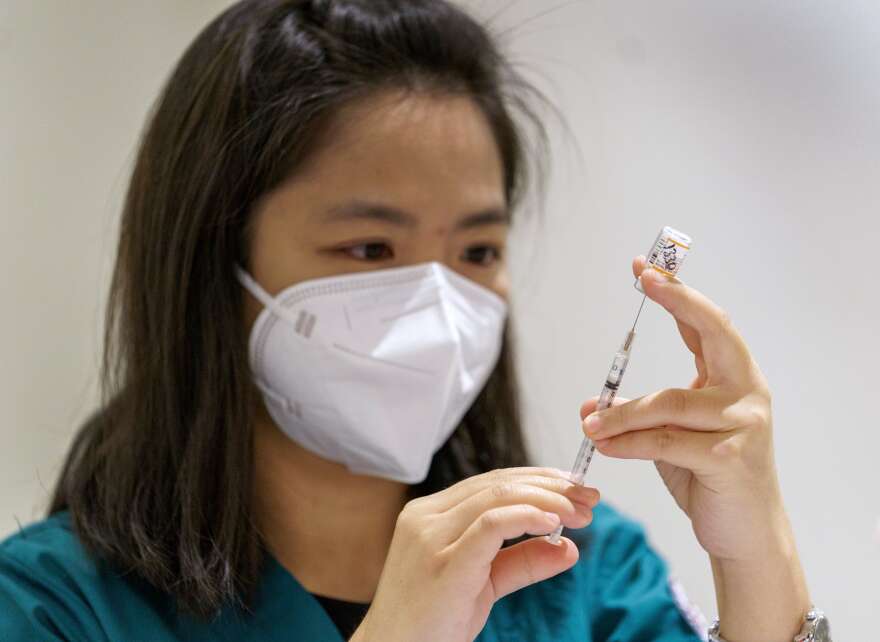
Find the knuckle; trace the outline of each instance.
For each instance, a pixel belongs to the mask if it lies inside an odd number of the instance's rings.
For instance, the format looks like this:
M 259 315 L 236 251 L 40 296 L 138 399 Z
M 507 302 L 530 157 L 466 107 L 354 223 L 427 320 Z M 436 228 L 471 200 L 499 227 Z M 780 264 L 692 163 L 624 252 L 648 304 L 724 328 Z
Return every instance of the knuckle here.
M 422 525 L 424 526 L 414 531 L 411 535 L 419 549 L 424 552 L 429 553 L 434 550 L 436 538 L 434 534 L 434 529 L 429 527 L 426 525 Z
M 631 419 L 632 413 L 631 405 L 625 404 L 618 406 L 612 406 L 612 409 L 603 411 L 602 422 L 606 428 L 621 425 L 627 425 Z
M 442 575 L 453 565 L 455 557 L 454 547 L 447 547 L 439 551 L 429 558 L 428 563 L 429 572 L 432 574 L 432 577 L 438 577 Z
M 409 500 L 398 514 L 396 521 L 396 528 L 408 532 L 418 531 L 424 520 L 431 515 L 427 508 L 429 499 L 426 497 L 417 497 Z
M 685 413 L 688 407 L 688 400 L 685 391 L 681 389 L 670 389 L 664 392 L 663 402 L 668 410 L 672 413 L 679 415 Z
M 752 399 L 743 399 L 732 408 L 732 411 L 736 417 L 735 425 L 743 427 L 760 427 L 771 424 L 771 414 L 769 405 L 760 400 Z
M 731 436 L 721 440 L 712 447 L 712 455 L 718 460 L 724 462 L 729 462 L 740 458 L 742 454 L 742 447 L 740 441 Z
M 760 426 L 768 425 L 770 422 L 770 416 L 769 409 L 762 404 L 755 404 L 750 407 L 747 413 L 747 417 L 750 424 Z
M 508 477 L 516 474 L 522 471 L 522 467 L 513 467 L 511 468 L 500 468 L 494 469 L 485 474 L 492 478 L 499 478 Z
M 398 515 L 396 522 L 396 530 L 405 532 L 409 532 L 414 529 L 415 516 L 414 511 L 408 502 Z
M 494 498 L 503 500 L 511 497 L 515 495 L 517 491 L 517 485 L 511 482 L 503 482 L 493 486 L 491 491 Z
M 492 532 L 498 529 L 502 522 L 500 512 L 496 509 L 492 509 L 482 513 L 479 519 L 479 525 L 480 530 Z
M 509 469 L 492 469 L 467 478 L 457 483 L 456 485 L 469 482 L 486 481 L 490 482 L 506 474 Z
M 425 495 L 420 497 L 416 497 L 408 500 L 404 505 L 402 512 L 411 513 L 415 514 L 420 512 L 423 506 L 427 503 L 428 499 Z
M 753 392 L 753 395 L 758 403 L 766 406 L 768 411 L 772 404 L 772 394 L 768 384 L 764 381 L 757 386 Z
M 731 428 L 734 428 L 738 426 L 740 422 L 740 417 L 736 405 L 727 403 L 720 411 L 720 418 L 723 426 Z
M 509 469 L 505 469 L 494 469 L 482 472 L 478 474 L 469 477 L 456 483 L 456 485 L 472 482 L 483 481 L 492 481 L 507 473 Z
M 533 505 L 526 504 L 515 506 L 514 509 L 520 518 L 533 522 L 541 522 L 544 518 L 544 511 Z

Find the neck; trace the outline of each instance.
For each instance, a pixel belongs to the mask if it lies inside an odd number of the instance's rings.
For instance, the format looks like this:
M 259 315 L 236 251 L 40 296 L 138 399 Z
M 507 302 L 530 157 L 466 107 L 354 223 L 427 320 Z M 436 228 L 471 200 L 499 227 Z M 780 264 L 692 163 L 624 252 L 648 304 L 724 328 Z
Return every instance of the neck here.
M 350 473 L 343 465 L 328 461 L 304 449 L 285 436 L 264 413 L 259 413 L 254 432 L 255 464 L 255 503 L 257 523 L 268 548 L 278 561 L 310 592 L 348 601 L 367 602 L 372 600 L 392 538 L 396 519 L 406 501 L 407 485 L 394 481 Z

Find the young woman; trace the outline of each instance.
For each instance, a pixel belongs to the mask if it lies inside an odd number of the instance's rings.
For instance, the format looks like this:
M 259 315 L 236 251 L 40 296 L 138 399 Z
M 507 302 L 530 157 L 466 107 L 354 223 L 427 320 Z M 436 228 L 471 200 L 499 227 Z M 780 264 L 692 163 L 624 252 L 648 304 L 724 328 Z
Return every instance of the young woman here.
M 107 319 L 104 403 L 73 441 L 47 517 L 0 544 L 0 640 L 212 641 L 341 640 L 385 642 L 701 640 L 670 587 L 664 560 L 648 546 L 642 528 L 554 469 L 528 467 L 517 409 L 510 335 L 505 241 L 524 183 L 527 160 L 522 129 L 530 92 L 475 20 L 443 0 L 246 0 L 221 13 L 191 44 L 171 76 L 146 127 L 126 199 Z M 652 459 L 710 558 L 723 639 L 754 642 L 792 640 L 811 605 L 775 474 L 767 383 L 727 316 L 700 293 L 649 270 L 641 277 L 648 295 L 674 315 L 698 371 L 690 389 L 669 389 L 595 413 L 595 398 L 582 404 L 585 428 L 606 456 Z M 542 538 L 560 523 L 573 530 L 556 546 Z

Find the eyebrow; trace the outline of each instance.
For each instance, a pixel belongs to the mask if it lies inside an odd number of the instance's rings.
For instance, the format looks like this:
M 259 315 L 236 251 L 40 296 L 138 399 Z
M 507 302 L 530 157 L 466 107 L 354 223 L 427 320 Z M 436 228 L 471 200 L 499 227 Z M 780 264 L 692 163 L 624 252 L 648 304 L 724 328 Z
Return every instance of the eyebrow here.
M 419 222 L 416 216 L 403 210 L 383 204 L 358 200 L 334 206 L 325 211 L 320 221 L 326 223 L 358 219 L 376 220 L 410 228 L 417 227 Z M 470 229 L 476 227 L 493 224 L 510 224 L 510 218 L 509 213 L 506 208 L 493 207 L 463 216 L 454 225 L 455 229 Z

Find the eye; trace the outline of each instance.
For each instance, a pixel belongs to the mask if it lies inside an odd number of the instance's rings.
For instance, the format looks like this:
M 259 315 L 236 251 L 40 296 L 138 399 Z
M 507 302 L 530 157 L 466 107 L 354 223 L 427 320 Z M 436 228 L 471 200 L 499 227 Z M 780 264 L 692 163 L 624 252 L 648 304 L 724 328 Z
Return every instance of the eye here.
M 466 249 L 463 255 L 463 260 L 482 266 L 488 266 L 494 261 L 500 260 L 501 256 L 501 252 L 498 247 L 490 245 L 479 245 L 477 246 L 472 246 Z
M 380 242 L 367 242 L 341 248 L 339 250 L 356 259 L 370 261 L 374 261 L 393 257 L 393 252 L 388 244 Z

